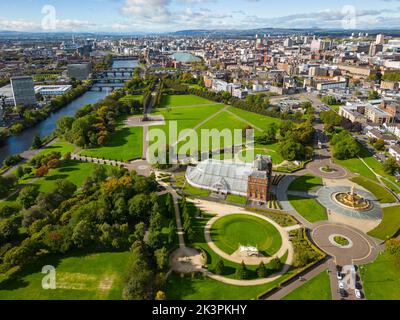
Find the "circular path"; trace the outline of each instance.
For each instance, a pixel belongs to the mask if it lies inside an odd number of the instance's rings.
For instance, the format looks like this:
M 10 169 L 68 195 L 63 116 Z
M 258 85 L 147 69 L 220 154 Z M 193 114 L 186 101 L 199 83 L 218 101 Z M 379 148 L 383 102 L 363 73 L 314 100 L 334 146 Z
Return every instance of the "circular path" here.
M 312 173 L 316 176 L 327 179 L 342 179 L 350 177 L 350 174 L 342 167 L 330 161 L 330 159 L 325 159 L 327 160 L 317 161 L 313 161 L 307 164 L 306 169 Z M 322 167 L 330 166 L 328 167 L 334 170 L 335 171 L 330 172 L 326 172 L 322 171 Z
M 344 225 L 333 224 L 326 222 L 322 222 L 313 229 L 311 235 L 313 240 L 319 248 L 335 259 L 336 264 L 342 265 L 355 264 L 363 264 L 372 261 L 376 256 L 377 250 L 374 243 L 359 231 Z M 342 247 L 332 244 L 331 239 L 332 235 L 340 235 L 349 239 L 352 245 L 347 247 Z
M 317 192 L 318 200 L 324 207 L 338 214 L 344 215 L 350 217 L 358 219 L 371 220 L 378 220 L 382 219 L 382 211 L 379 203 L 374 196 L 370 193 L 364 190 L 357 189 L 356 193 L 368 200 L 372 203 L 372 208 L 366 211 L 359 211 L 350 209 L 343 206 L 333 200 L 332 195 L 342 192 L 346 193 L 351 192 L 351 187 L 341 186 L 325 186 L 320 188 Z
M 237 252 L 231 255 L 228 254 L 219 248 L 214 242 L 211 235 L 212 231 L 212 227 L 215 222 L 222 217 L 228 215 L 228 214 L 222 215 L 218 215 L 209 220 L 204 229 L 205 240 L 211 249 L 218 255 L 224 259 L 240 264 L 242 261 L 246 264 L 251 265 L 257 265 L 261 262 L 265 263 L 269 263 L 272 259 L 276 257 L 280 257 L 284 256 L 287 251 L 289 251 L 288 261 L 287 263 L 291 264 L 292 254 L 292 246 L 289 240 L 287 232 L 280 226 L 274 221 L 264 216 L 255 213 L 247 212 L 246 211 L 246 215 L 253 216 L 259 218 L 268 222 L 274 226 L 278 231 L 280 235 L 282 240 L 282 244 L 278 252 L 274 256 L 270 257 L 250 257 L 246 255 L 242 255 Z M 236 215 L 239 213 L 228 213 L 231 215 Z

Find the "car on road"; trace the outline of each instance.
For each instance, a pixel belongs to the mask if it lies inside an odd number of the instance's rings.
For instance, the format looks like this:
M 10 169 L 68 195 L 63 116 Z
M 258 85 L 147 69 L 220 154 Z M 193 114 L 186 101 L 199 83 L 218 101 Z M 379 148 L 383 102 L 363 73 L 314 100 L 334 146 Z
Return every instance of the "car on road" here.
M 361 299 L 362 298 L 362 294 L 360 290 L 356 289 L 355 290 L 355 295 L 357 299 Z
M 339 290 L 339 293 L 342 298 L 349 296 L 348 295 L 347 291 L 343 289 Z

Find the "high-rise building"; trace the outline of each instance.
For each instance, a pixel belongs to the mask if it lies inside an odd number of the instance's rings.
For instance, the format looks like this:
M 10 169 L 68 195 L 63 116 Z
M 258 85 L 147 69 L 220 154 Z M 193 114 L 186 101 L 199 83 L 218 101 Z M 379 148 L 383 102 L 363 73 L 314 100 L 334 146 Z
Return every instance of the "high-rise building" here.
M 378 34 L 376 38 L 376 44 L 379 45 L 383 45 L 385 42 L 385 38 L 384 34 Z
M 286 38 L 288 39 L 285 39 L 284 43 L 284 47 L 291 47 L 293 46 L 293 42 L 291 38 Z
M 28 106 L 32 106 L 36 104 L 36 101 L 33 78 L 28 76 L 23 76 L 19 77 L 11 77 L 11 84 L 14 100 L 15 106 L 20 105 Z
M 81 63 L 79 64 L 69 64 L 67 68 L 68 70 L 68 76 L 69 78 L 73 78 L 77 80 L 87 80 L 92 71 L 91 63 Z

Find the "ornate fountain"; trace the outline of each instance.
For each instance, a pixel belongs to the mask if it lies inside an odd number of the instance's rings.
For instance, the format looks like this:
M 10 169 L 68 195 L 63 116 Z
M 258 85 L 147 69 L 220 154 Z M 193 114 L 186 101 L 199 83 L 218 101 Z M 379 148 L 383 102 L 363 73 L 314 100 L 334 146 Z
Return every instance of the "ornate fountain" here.
M 358 211 L 366 211 L 372 208 L 372 202 L 364 198 L 360 195 L 356 193 L 355 188 L 355 186 L 353 185 L 350 192 L 344 193 L 346 192 L 343 192 L 337 193 L 333 195 L 333 198 L 336 202 L 345 207 L 351 209 Z

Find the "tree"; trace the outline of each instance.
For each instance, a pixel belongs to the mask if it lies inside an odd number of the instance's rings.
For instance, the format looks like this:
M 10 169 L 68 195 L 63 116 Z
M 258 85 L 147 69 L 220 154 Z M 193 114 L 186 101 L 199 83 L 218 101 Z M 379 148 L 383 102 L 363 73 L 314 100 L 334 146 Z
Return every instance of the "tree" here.
M 135 225 L 135 230 L 133 235 L 136 241 L 137 240 L 142 241 L 144 237 L 145 233 L 145 227 L 146 229 L 144 222 L 141 222 Z
M 279 148 L 281 156 L 286 160 L 292 161 L 295 160 L 301 160 L 305 158 L 305 148 L 301 143 L 291 140 L 287 139 L 289 140 L 284 140 L 279 144 Z
M 368 94 L 368 99 L 371 100 L 375 100 L 379 99 L 379 95 L 377 91 L 370 91 Z
M 17 202 L 22 208 L 27 209 L 32 206 L 36 203 L 36 200 L 39 194 L 38 188 L 34 186 L 27 186 L 20 191 L 17 200 Z
M 41 147 L 43 143 L 39 135 L 36 135 L 33 140 L 31 147 L 33 149 L 39 149 Z
M 162 291 L 158 291 L 156 295 L 155 300 L 166 300 L 166 294 Z
M 22 166 L 18 166 L 17 169 L 16 174 L 17 178 L 21 178 L 25 173 L 24 174 L 24 170 Z
M 170 218 L 174 217 L 175 211 L 175 209 L 173 197 L 170 193 L 168 193 L 166 201 L 166 206 L 167 218 Z
M 242 260 L 242 262 L 236 270 L 236 277 L 241 280 L 244 280 L 248 278 L 248 271 L 246 266 L 244 262 Z
M 275 272 L 280 270 L 282 266 L 282 263 L 280 259 L 276 257 L 277 258 L 272 259 L 269 263 L 268 265 L 268 269 L 273 271 Z
M 168 244 L 173 244 L 176 238 L 176 229 L 175 222 L 171 220 L 169 225 L 168 238 Z
M 130 259 L 129 258 L 128 268 L 124 278 L 123 297 L 126 300 L 148 300 L 153 299 L 154 281 L 154 275 L 150 267 L 143 251 L 143 248 L 140 244 L 139 246 L 134 244 Z
M 40 178 L 41 177 L 45 176 L 49 171 L 48 167 L 46 166 L 43 166 L 39 167 L 36 171 L 36 177 Z
M 383 164 L 383 168 L 385 172 L 391 175 L 393 175 L 397 172 L 400 171 L 400 166 L 394 157 L 389 157 Z
M 267 277 L 268 273 L 266 268 L 263 262 L 260 262 L 260 263 L 257 269 L 257 274 L 259 278 L 263 278 Z
M 223 274 L 225 266 L 224 265 L 224 261 L 221 259 L 220 259 L 217 264 L 214 270 L 214 273 L 218 275 L 219 275 Z
M 374 148 L 379 151 L 383 151 L 385 148 L 385 144 L 384 140 L 380 139 L 378 139 L 373 145 Z
M 168 252 L 166 248 L 164 246 L 163 248 L 155 250 L 154 254 L 156 261 L 157 267 L 160 271 L 164 270 L 168 263 Z
M 105 181 L 107 177 L 107 172 L 105 167 L 103 166 L 96 165 L 93 171 L 92 177 L 95 182 L 98 183 Z
M 88 246 L 91 242 L 93 238 L 94 232 L 94 230 L 92 226 L 88 221 L 82 220 L 77 224 L 73 230 L 72 236 L 71 239 L 75 245 L 79 248 L 84 248 Z
M 56 193 L 63 197 L 64 199 L 68 199 L 72 197 L 76 191 L 77 189 L 76 185 L 73 183 L 67 180 L 57 180 L 56 183 Z

